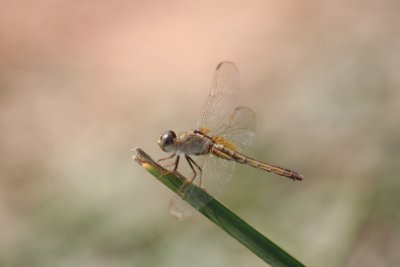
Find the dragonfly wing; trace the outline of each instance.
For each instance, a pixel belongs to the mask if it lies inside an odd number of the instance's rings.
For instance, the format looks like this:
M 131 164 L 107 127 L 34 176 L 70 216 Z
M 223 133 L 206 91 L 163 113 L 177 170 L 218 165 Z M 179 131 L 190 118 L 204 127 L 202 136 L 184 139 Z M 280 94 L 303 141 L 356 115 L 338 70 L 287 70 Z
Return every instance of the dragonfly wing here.
M 226 119 L 213 134 L 218 135 L 227 140 L 234 145 L 236 150 L 242 152 L 252 145 L 255 138 L 255 115 L 253 111 L 244 107 L 237 107 Z M 221 192 L 230 181 L 234 169 L 237 163 L 232 161 L 210 155 L 204 163 L 203 166 L 203 180 L 202 185 L 210 194 L 214 196 Z
M 251 109 L 244 107 L 237 107 L 220 127 L 217 131 L 212 134 L 220 136 L 225 139 L 232 143 L 239 152 L 243 152 L 247 150 L 253 143 L 255 138 L 255 130 L 256 126 L 255 119 L 255 113 Z
M 221 62 L 217 67 L 213 79 L 210 93 L 203 105 L 197 124 L 197 128 L 200 129 L 205 128 L 209 130 L 217 129 L 220 124 L 232 113 L 236 105 L 236 101 L 239 88 L 239 72 L 237 66 L 231 62 Z
M 202 169 L 201 183 L 201 187 L 206 189 L 205 190 L 213 196 L 223 190 L 226 183 L 230 181 L 235 164 L 234 162 L 225 160 L 211 155 L 201 156 L 195 159 L 198 164 Z M 186 202 L 176 195 L 171 201 L 170 206 L 170 212 L 172 216 L 180 220 L 185 219 L 189 217 L 193 214 L 195 209 Z M 200 177 L 197 177 L 193 182 L 199 186 L 200 186 Z M 190 191 L 186 193 L 190 194 Z
M 170 202 L 170 214 L 174 217 L 179 220 L 183 220 L 193 215 L 195 209 L 191 206 L 179 196 L 178 195 L 174 195 Z M 196 162 L 201 168 L 203 171 L 205 163 L 209 157 L 210 156 L 200 156 L 193 159 L 196 161 Z M 186 177 L 190 177 L 192 171 L 187 168 L 183 168 L 183 173 Z M 195 184 L 199 186 L 200 184 L 200 179 L 201 178 L 197 177 L 196 178 L 193 182 Z
M 196 210 L 185 201 L 177 195 L 176 195 L 171 199 L 170 204 L 170 214 L 175 218 L 179 220 L 183 220 L 193 215 L 195 211 Z
M 236 165 L 235 162 L 227 160 L 210 155 L 208 159 L 204 162 L 202 185 L 208 193 L 215 197 L 218 193 L 222 192 L 231 179 L 233 171 Z
M 211 136 L 217 133 L 235 143 L 239 147 L 245 146 L 250 144 L 254 138 L 254 127 L 252 127 L 250 122 L 254 123 L 254 119 L 251 118 L 249 110 L 244 108 L 235 109 L 239 85 L 239 72 L 237 66 L 231 62 L 222 62 L 217 67 L 213 79 L 210 93 L 204 103 L 197 122 L 197 128 L 201 130 L 205 130 L 207 134 Z M 234 162 L 219 158 L 211 155 L 196 157 L 195 160 L 202 169 L 201 186 L 213 195 L 221 191 L 228 181 L 229 181 L 235 166 Z M 181 199 L 176 197 L 172 200 L 170 210 L 172 215 L 179 219 L 183 219 L 191 215 L 194 209 Z M 200 181 L 198 176 L 194 182 L 199 185 Z M 252 119 L 247 123 L 241 120 Z

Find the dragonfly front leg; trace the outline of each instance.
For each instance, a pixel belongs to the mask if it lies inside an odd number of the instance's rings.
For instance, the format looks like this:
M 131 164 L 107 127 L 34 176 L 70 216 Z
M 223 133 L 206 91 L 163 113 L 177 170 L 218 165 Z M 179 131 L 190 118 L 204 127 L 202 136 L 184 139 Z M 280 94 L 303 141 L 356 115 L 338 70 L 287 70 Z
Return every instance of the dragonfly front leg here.
M 172 155 L 166 158 L 159 159 L 158 162 L 159 162 L 173 158 L 175 155 L 176 157 L 176 158 L 174 162 L 170 164 L 162 166 L 163 168 L 167 168 L 173 166 L 174 166 L 173 170 L 169 171 L 169 170 L 166 172 L 162 174 L 165 175 L 170 174 L 176 172 L 179 164 L 180 156 L 176 156 L 176 153 L 173 153 Z
M 165 168 L 169 168 L 168 167 L 174 166 L 174 171 L 178 170 L 177 169 L 177 166 L 179 162 L 179 158 L 181 157 L 177 156 L 176 160 L 173 163 L 165 165 L 161 165 Z M 175 155 L 176 157 L 176 153 L 174 153 L 168 157 L 164 158 L 158 160 L 158 164 L 159 163 L 166 160 L 173 158 Z
M 177 154 L 175 153 L 174 153 L 169 156 L 165 158 L 160 159 L 156 162 L 161 163 L 159 162 L 164 161 L 172 158 Z
M 176 172 L 179 164 L 180 157 L 179 154 L 176 158 L 175 162 L 174 163 L 174 167 L 173 171 Z

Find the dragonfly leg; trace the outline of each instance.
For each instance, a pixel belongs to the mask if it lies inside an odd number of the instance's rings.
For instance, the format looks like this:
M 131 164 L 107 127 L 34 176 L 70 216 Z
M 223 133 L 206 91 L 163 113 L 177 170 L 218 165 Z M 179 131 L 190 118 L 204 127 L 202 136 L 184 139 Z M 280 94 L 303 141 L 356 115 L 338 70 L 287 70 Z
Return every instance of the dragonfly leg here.
M 162 175 L 166 175 L 168 174 L 175 173 L 177 170 L 179 164 L 180 156 L 178 155 L 173 163 L 163 166 L 163 168 L 167 168 L 173 166 L 174 166 L 173 170 L 169 170 L 163 173 Z M 175 157 L 175 153 L 173 154 L 169 157 L 164 159 L 158 160 L 158 162 L 172 158 L 174 155 Z
M 174 163 L 174 169 L 173 170 L 174 172 L 178 170 L 177 169 L 179 164 L 180 157 L 179 154 L 176 158 L 175 162 Z
M 175 160 L 175 161 L 169 164 L 165 165 L 163 165 L 164 168 L 168 168 L 169 167 L 174 166 L 173 171 L 176 171 L 177 170 L 180 158 L 180 156 L 178 155 Z
M 173 166 L 175 166 L 174 169 L 174 171 L 176 171 L 178 163 L 179 163 L 179 156 L 177 156 L 177 158 L 173 163 L 165 165 L 161 165 L 165 168 Z M 176 157 L 176 153 L 174 153 L 172 154 L 168 157 L 160 159 L 157 162 L 159 163 L 166 160 L 173 158 L 175 155 Z
M 193 159 L 186 155 L 185 156 L 185 157 L 194 174 L 194 175 L 190 183 L 192 183 L 197 176 L 197 173 L 194 167 L 194 166 L 198 169 L 199 173 L 199 185 L 201 186 L 202 169 L 201 168 Z
M 165 158 L 159 159 L 157 162 L 159 163 L 166 160 L 173 158 L 176 154 L 177 153 L 174 153 L 169 156 Z

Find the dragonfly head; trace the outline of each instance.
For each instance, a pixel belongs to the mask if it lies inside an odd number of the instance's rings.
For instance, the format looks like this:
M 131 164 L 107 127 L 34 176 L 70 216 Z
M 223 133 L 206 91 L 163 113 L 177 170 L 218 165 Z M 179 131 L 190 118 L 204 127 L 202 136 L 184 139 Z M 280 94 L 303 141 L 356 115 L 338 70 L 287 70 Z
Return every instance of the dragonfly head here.
M 158 142 L 159 145 L 161 149 L 165 152 L 170 152 L 174 150 L 174 145 L 177 137 L 175 133 L 174 132 L 170 130 L 160 135 Z

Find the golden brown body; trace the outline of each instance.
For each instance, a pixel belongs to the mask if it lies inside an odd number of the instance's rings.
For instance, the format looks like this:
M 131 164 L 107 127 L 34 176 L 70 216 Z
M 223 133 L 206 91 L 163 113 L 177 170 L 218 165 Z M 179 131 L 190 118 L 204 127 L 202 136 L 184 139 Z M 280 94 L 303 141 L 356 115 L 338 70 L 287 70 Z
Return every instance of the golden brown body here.
M 195 174 L 194 179 L 196 175 L 196 172 L 193 167 L 192 162 L 201 172 L 201 168 L 190 158 L 190 155 L 202 155 L 211 154 L 217 157 L 227 160 L 233 160 L 233 161 L 266 171 L 275 173 L 282 176 L 290 178 L 294 180 L 303 180 L 304 176 L 296 172 L 280 167 L 256 160 L 238 152 L 239 151 L 234 150 L 234 146 L 227 140 L 219 136 L 209 136 L 205 134 L 206 130 L 202 129 L 201 131 L 197 130 L 182 132 L 177 136 L 171 131 L 161 135 L 159 143 L 162 143 L 162 137 L 172 137 L 171 142 L 166 146 L 162 147 L 164 151 L 173 152 L 172 156 L 170 158 L 178 154 L 175 166 L 176 170 L 179 160 L 179 156 L 183 154 L 189 163 Z

